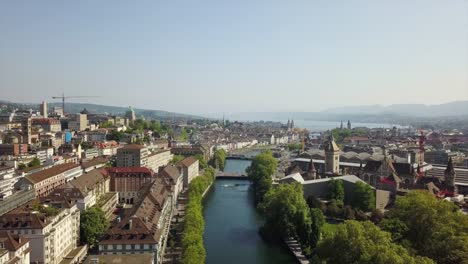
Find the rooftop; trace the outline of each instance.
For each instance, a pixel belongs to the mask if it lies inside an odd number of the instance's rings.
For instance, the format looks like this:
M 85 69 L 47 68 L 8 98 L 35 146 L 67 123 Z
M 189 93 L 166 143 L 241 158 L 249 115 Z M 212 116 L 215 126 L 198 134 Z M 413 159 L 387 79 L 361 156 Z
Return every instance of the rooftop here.
M 58 165 L 32 174 L 25 177 L 33 183 L 37 183 L 42 181 L 50 177 L 52 177 L 67 171 L 75 168 L 80 167 L 80 165 L 73 163 L 67 163 L 59 165 Z

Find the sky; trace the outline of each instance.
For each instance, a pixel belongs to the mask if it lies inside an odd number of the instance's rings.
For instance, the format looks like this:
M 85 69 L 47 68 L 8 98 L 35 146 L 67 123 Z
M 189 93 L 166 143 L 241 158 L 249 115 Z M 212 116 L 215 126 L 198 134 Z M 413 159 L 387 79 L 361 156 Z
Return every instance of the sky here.
M 84 1 L 0 1 L 0 99 L 21 102 L 54 101 L 49 97 L 63 94 L 73 96 L 99 96 L 94 98 L 76 99 L 70 101 L 163 110 L 196 114 L 219 113 L 223 112 L 318 111 L 334 107 L 354 105 L 413 103 L 438 104 L 458 100 L 468 100 L 468 0 L 361 0 L 268 1 L 254 0 L 222 1 L 216 0 L 192 1 Z

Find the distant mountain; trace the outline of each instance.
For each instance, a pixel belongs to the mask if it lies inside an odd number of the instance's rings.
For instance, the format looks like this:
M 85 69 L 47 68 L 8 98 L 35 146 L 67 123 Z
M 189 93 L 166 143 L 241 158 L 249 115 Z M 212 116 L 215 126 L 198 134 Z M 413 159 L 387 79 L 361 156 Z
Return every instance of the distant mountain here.
M 83 103 L 68 103 L 67 101 L 66 106 L 66 112 L 71 113 L 77 113 L 81 112 L 85 108 L 91 113 L 106 113 L 114 115 L 123 115 L 128 109 L 128 107 L 109 106 L 103 105 Z M 174 118 L 181 119 L 179 118 L 188 119 L 202 119 L 205 117 L 194 115 L 179 113 L 171 112 L 160 110 L 154 110 L 134 108 L 135 113 L 138 117 L 143 116 L 148 119 L 159 119 Z M 0 101 L 0 104 L 5 104 L 14 106 L 20 109 L 38 109 L 40 104 L 22 103 L 16 103 L 4 101 Z M 49 110 L 56 106 L 62 107 L 62 103 L 48 103 Z
M 387 106 L 380 105 L 360 106 L 347 106 L 329 109 L 321 112 L 323 113 L 334 114 L 351 114 L 380 115 L 384 114 L 389 115 L 395 115 L 409 117 L 423 117 L 464 116 L 468 116 L 468 101 L 457 101 L 448 103 L 436 105 L 412 104 L 395 104 Z

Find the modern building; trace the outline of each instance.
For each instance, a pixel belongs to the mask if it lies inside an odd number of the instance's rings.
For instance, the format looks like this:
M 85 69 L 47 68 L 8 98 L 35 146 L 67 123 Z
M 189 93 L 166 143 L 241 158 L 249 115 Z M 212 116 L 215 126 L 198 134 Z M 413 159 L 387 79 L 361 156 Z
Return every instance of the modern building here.
M 117 150 L 117 154 L 116 165 L 118 167 L 143 167 L 147 166 L 148 158 L 148 151 L 146 147 L 141 145 L 133 144 L 129 144 Z
M 17 177 L 15 177 L 15 169 L 13 166 L 7 167 L 9 166 L 0 166 L 0 200 L 3 200 L 7 198 L 13 194 L 13 190 L 15 182 L 15 179 L 17 179 Z
M 74 119 L 73 119 L 68 122 L 68 129 L 72 130 L 73 131 L 82 131 L 86 130 L 87 127 L 88 129 L 88 123 L 87 114 L 84 114 L 80 113 L 75 115 Z
M 177 167 L 179 167 L 182 172 L 183 176 L 183 187 L 187 189 L 190 183 L 195 177 L 199 176 L 199 162 L 196 158 L 192 157 L 189 157 L 177 163 Z
M 152 153 L 148 155 L 147 160 L 147 167 L 153 170 L 154 171 L 159 171 L 159 168 L 167 165 L 173 159 L 173 155 L 169 149 L 165 149 L 167 150 L 160 150 Z
M 47 102 L 45 101 L 43 101 L 40 106 L 40 113 L 42 117 L 46 118 L 48 117 L 48 113 Z
M 28 240 L 31 248 L 30 255 L 30 263 L 38 263 L 59 264 L 67 254 L 77 247 L 79 239 L 79 234 L 80 212 L 75 203 L 72 204 L 62 197 L 56 196 L 52 196 L 39 200 L 35 200 L 29 203 L 0 216 L 0 230 L 7 231 L 13 234 L 21 236 Z
M 154 172 L 147 168 L 143 167 L 117 167 L 113 168 L 109 168 L 106 170 L 110 178 L 110 192 L 117 192 L 119 197 L 119 202 L 129 204 L 133 204 L 138 196 L 138 192 L 145 186 L 147 186 L 152 183 L 155 179 Z

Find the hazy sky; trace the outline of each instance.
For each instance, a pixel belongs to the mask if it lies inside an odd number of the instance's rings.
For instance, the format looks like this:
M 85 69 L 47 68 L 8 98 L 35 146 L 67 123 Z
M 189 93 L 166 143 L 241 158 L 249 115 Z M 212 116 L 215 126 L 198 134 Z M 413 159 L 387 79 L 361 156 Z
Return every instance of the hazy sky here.
M 226 1 L 220 0 L 192 1 L 16 1 L 0 1 L 0 99 L 27 102 L 37 102 L 62 93 L 70 95 L 96 95 L 101 97 L 73 102 L 87 102 L 194 113 L 245 111 L 314 111 L 342 105 L 409 103 L 424 103 L 435 104 L 458 100 L 468 100 L 468 0 L 391 0 L 345 1 L 341 0 L 265 1 L 248 0 Z

